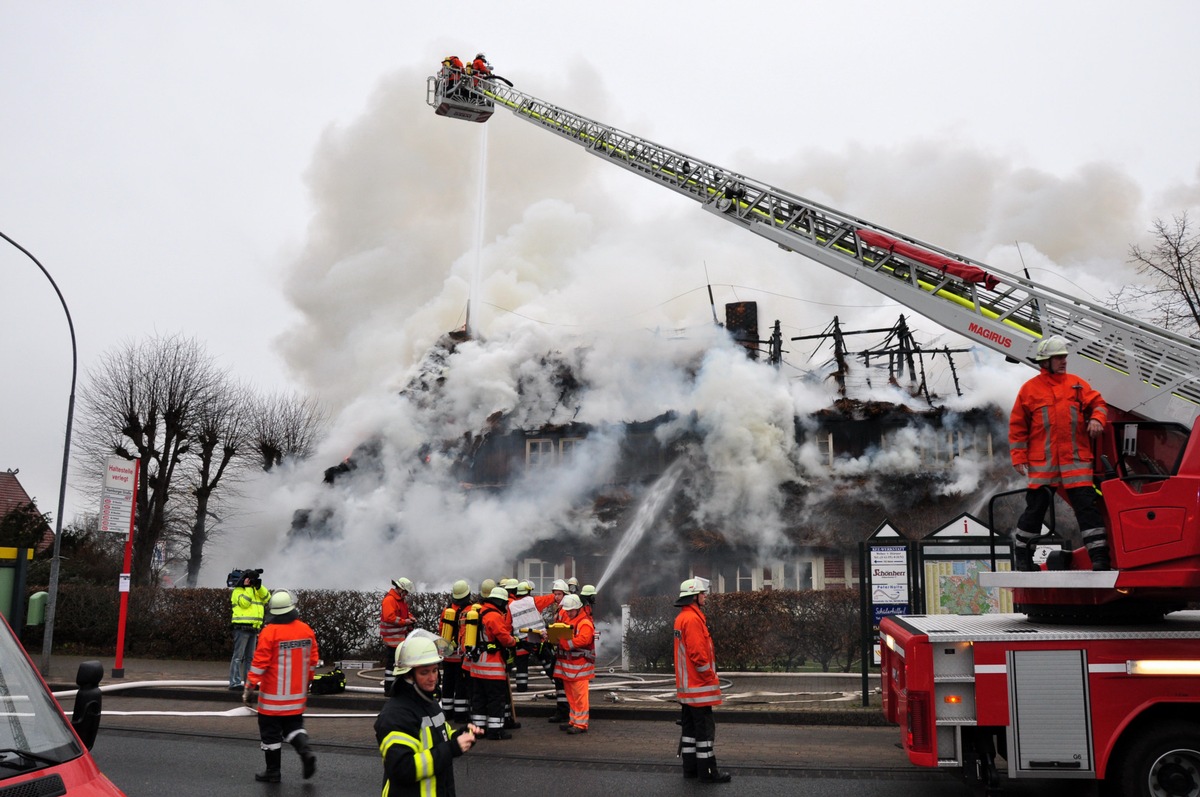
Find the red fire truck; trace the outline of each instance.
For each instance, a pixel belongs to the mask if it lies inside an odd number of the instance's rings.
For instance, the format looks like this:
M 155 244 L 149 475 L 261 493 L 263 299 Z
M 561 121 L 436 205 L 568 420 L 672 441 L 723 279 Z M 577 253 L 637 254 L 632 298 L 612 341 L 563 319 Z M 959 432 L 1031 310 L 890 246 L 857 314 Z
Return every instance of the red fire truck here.
M 1009 778 L 1085 778 L 1101 780 L 1106 790 L 1125 795 L 1200 795 L 1200 613 L 1177 611 L 1200 598 L 1200 440 L 1192 430 L 1200 409 L 1200 348 L 1192 340 L 847 214 L 527 95 L 497 76 L 467 82 L 443 72 L 428 79 L 427 100 L 439 115 L 483 123 L 499 108 L 583 147 L 586 151 L 693 200 L 711 214 L 867 285 L 972 341 L 1032 366 L 1037 343 L 1052 334 L 1065 337 L 1072 350 L 1071 370 L 1100 390 L 1110 407 L 1110 422 L 1097 462 L 1096 479 L 1103 492 L 1114 570 L 1094 573 L 1082 549 L 1060 559 L 1061 570 L 981 575 L 982 586 L 1011 589 L 1019 615 L 886 617 L 881 621 L 884 712 L 901 727 L 903 744 L 914 765 L 960 769 L 994 789 L 1001 783 L 995 758 L 1004 757 Z
M 96 737 L 101 717 L 101 693 L 99 685 L 104 670 L 99 661 L 81 663 L 76 680 L 79 686 L 72 718 L 68 719 L 5 619 L 0 617 L 0 709 L 5 720 L 0 724 L 0 795 L 68 795 L 72 797 L 123 797 L 123 793 L 102 774 L 89 751 Z

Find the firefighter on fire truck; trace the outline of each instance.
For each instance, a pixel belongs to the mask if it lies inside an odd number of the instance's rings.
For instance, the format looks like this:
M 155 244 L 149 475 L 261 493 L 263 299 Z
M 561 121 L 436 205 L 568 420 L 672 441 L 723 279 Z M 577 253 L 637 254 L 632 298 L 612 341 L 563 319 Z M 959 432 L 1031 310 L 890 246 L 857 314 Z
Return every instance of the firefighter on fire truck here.
M 1018 472 L 1029 479 L 1025 507 L 1012 536 L 1015 568 L 1024 571 L 1033 570 L 1033 542 L 1041 532 L 1043 519 L 1057 487 L 1063 490 L 1075 514 L 1094 570 L 1102 571 L 1110 569 L 1109 552 L 1103 516 L 1097 505 L 1093 476 L 1093 442 L 1102 434 L 1107 416 L 1107 407 L 1101 395 L 1082 379 L 1067 372 L 1067 342 L 1062 336 L 1055 335 L 1043 339 L 1037 347 L 1035 359 L 1041 366 L 1041 372 L 1029 380 L 1020 389 L 1011 412 L 1009 438 L 1012 464 Z

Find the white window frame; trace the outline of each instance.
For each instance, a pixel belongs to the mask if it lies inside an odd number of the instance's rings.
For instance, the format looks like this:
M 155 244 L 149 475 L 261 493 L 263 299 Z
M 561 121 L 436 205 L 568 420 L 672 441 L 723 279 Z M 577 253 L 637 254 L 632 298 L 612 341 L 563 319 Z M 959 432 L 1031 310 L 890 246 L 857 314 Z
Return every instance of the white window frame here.
M 529 581 L 533 586 L 535 594 L 547 594 L 551 591 L 551 587 L 554 580 L 562 578 L 565 571 L 564 565 L 558 564 L 545 560 L 531 558 L 521 561 L 520 570 L 524 575 L 522 580 Z M 534 566 L 538 568 L 541 574 L 536 577 L 532 574 Z M 547 567 L 549 565 L 550 575 L 545 575 Z

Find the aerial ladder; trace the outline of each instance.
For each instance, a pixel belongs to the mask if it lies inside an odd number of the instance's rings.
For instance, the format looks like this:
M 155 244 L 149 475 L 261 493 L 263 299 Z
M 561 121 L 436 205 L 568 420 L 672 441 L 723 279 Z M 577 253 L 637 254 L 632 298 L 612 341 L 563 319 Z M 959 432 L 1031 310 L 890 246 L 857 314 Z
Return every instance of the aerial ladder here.
M 446 77 L 430 76 L 427 101 L 444 115 L 462 119 L 487 118 L 496 106 L 507 108 L 518 117 L 577 144 L 593 154 L 698 202 L 704 210 L 865 284 L 960 335 L 1013 359 L 1030 362 L 1037 344 L 1045 335 L 1060 334 L 1071 343 L 1072 369 L 1099 390 L 1109 404 L 1137 417 L 1190 424 L 1200 412 L 1200 348 L 1187 338 L 885 228 L 583 116 L 524 93 L 496 79 L 460 78 L 456 97 L 445 96 Z
M 1115 568 L 1131 572 L 1091 572 L 1081 551 L 1069 573 L 991 573 L 985 586 L 1014 587 L 1017 604 L 1099 604 L 1135 596 L 1168 603 L 1200 599 L 1200 434 L 1190 434 L 1200 410 L 1200 347 L 1190 339 L 856 217 L 546 102 L 516 89 L 505 78 L 450 74 L 444 69 L 427 80 L 427 102 L 439 115 L 470 121 L 485 122 L 498 107 L 582 147 L 590 153 L 698 202 L 703 210 L 858 281 L 970 340 L 1032 367 L 1038 341 L 1053 334 L 1067 338 L 1073 355 L 1071 369 L 1101 392 L 1115 420 L 1097 458 L 1098 480 L 1111 479 L 1121 488 L 1105 491 Z

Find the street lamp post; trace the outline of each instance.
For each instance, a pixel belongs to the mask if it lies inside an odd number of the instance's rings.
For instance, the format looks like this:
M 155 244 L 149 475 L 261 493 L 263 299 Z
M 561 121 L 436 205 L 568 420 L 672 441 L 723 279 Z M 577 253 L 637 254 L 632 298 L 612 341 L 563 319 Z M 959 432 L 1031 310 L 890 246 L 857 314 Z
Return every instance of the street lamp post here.
M 62 527 L 70 452 L 77 373 L 77 348 L 73 322 L 67 305 L 61 291 L 48 271 L 31 253 L 0 230 L 0 236 L 34 262 L 50 282 L 62 305 L 69 327 L 72 350 L 71 388 L 69 397 L 57 513 L 55 517 L 55 527 L 45 623 L 41 668 L 43 675 L 49 675 L 50 657 L 52 648 L 59 576 Z

